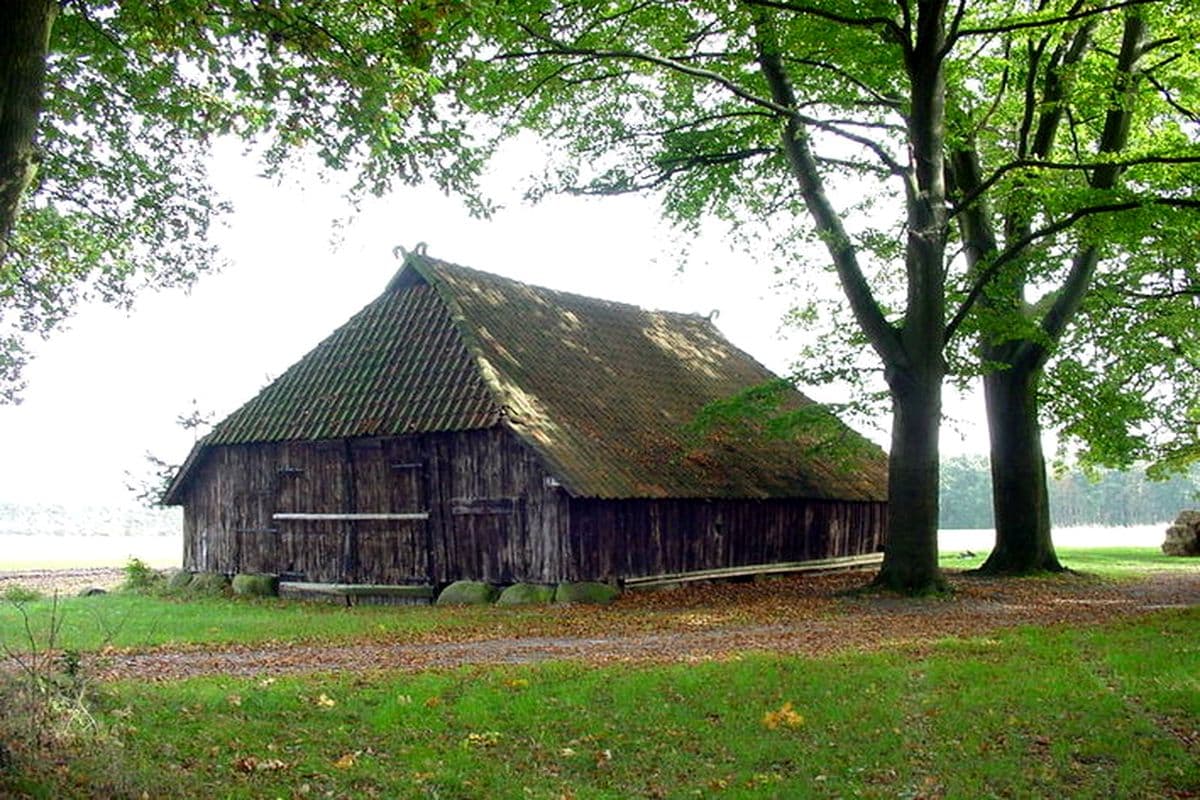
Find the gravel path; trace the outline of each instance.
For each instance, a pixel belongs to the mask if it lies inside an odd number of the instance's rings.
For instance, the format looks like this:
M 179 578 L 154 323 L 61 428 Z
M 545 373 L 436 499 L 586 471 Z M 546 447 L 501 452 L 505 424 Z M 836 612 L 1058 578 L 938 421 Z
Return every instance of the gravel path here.
M 1200 606 L 1200 571 L 1154 573 L 1138 581 L 1109 582 L 1086 577 L 1011 582 L 952 576 L 957 591 L 953 599 L 908 600 L 884 596 L 838 596 L 833 590 L 861 583 L 862 575 L 776 583 L 772 589 L 788 602 L 801 593 L 796 615 L 789 618 L 764 612 L 770 623 L 752 622 L 764 596 L 762 586 L 695 588 L 621 600 L 630 608 L 676 609 L 700 621 L 658 631 L 622 629 L 618 612 L 596 610 L 598 626 L 607 632 L 603 635 L 526 636 L 431 642 L 368 642 L 349 644 L 246 646 L 109 654 L 99 666 L 106 679 L 171 680 L 202 675 L 265 676 L 311 672 L 432 669 L 467 665 L 576 660 L 592 663 L 627 662 L 674 662 L 726 658 L 748 651 L 817 655 L 846 650 L 865 651 L 903 644 L 926 643 L 950 636 L 976 636 L 1019 625 L 1092 624 L 1161 609 Z M 741 603 L 742 621 L 732 625 L 720 621 L 730 602 Z

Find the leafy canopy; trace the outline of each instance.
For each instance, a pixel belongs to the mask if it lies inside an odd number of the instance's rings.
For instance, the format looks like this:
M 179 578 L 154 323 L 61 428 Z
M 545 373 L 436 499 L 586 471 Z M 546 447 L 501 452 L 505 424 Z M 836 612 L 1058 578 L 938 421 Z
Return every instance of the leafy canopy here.
M 0 398 L 15 399 L 29 336 L 45 335 L 60 325 L 84 297 L 127 306 L 140 289 L 186 285 L 221 262 L 206 238 L 212 224 L 230 208 L 213 190 L 205 170 L 210 147 L 216 137 L 233 136 L 260 150 L 266 175 L 277 175 L 291 163 L 318 163 L 326 170 L 357 175 L 355 194 L 384 192 L 396 185 L 430 178 L 446 189 L 469 194 L 470 178 L 479 168 L 463 145 L 467 133 L 453 121 L 434 112 L 426 35 L 445 13 L 439 3 L 266 3 L 124 0 L 120 2 L 66 2 L 54 21 L 46 63 L 45 96 L 36 135 L 36 175 L 22 203 L 0 271 Z

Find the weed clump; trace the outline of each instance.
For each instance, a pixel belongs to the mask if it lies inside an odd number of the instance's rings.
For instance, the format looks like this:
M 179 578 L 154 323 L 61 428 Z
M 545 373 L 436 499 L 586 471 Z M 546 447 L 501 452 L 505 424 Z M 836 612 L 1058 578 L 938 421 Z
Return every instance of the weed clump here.
M 133 557 L 128 560 L 123 569 L 126 576 L 121 588 L 125 591 L 142 594 L 155 594 L 161 592 L 167 580 L 162 572 L 155 569 L 139 558 Z
M 69 763 L 84 754 L 105 753 L 97 762 L 107 765 L 104 775 L 96 775 L 95 796 L 122 794 L 118 754 L 120 745 L 114 733 L 98 722 L 91 709 L 100 698 L 88 662 L 80 651 L 62 646 L 61 636 L 64 614 L 56 593 L 50 600 L 49 617 L 45 624 L 35 624 L 25 606 L 33 600 L 13 599 L 13 593 L 5 591 L 5 598 L 21 615 L 23 635 L 15 642 L 0 639 L 0 656 L 8 665 L 0 675 L 0 751 L 0 795 L 7 796 L 6 791 L 39 785 L 50 767 Z

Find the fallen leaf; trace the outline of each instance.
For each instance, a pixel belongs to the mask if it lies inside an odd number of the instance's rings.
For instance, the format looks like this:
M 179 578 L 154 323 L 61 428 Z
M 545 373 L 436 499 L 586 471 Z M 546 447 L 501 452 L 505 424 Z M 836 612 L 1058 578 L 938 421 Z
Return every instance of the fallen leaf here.
M 770 730 L 774 730 L 782 726 L 793 728 L 803 725 L 804 720 L 803 716 L 794 711 L 792 702 L 787 701 L 778 710 L 765 712 L 761 723 Z

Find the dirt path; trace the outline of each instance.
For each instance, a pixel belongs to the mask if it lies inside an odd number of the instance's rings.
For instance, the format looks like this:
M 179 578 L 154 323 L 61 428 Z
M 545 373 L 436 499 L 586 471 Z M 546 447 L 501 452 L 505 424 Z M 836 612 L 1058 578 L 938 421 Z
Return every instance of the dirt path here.
M 315 672 L 428 669 L 470 665 L 575 660 L 590 662 L 673 662 L 730 657 L 748 651 L 817 655 L 846 650 L 867 651 L 895 645 L 928 642 L 949 636 L 975 636 L 1018 625 L 1092 624 L 1160 609 L 1200 606 L 1200 572 L 1159 572 L 1137 581 L 1112 582 L 1084 577 L 1008 582 L 951 576 L 957 592 L 952 599 L 906 600 L 883 596 L 838 597 L 835 590 L 861 583 L 861 576 L 829 576 L 761 585 L 702 587 L 623 598 L 618 607 L 575 614 L 559 636 L 550 625 L 527 636 L 464 639 L 460 641 L 370 642 L 348 644 L 252 646 L 157 651 L 108 655 L 100 671 L 108 679 L 170 680 L 203 675 L 262 676 Z M 658 611 L 652 630 L 630 626 L 638 611 Z M 580 621 L 586 628 L 590 615 L 598 636 L 579 635 Z

